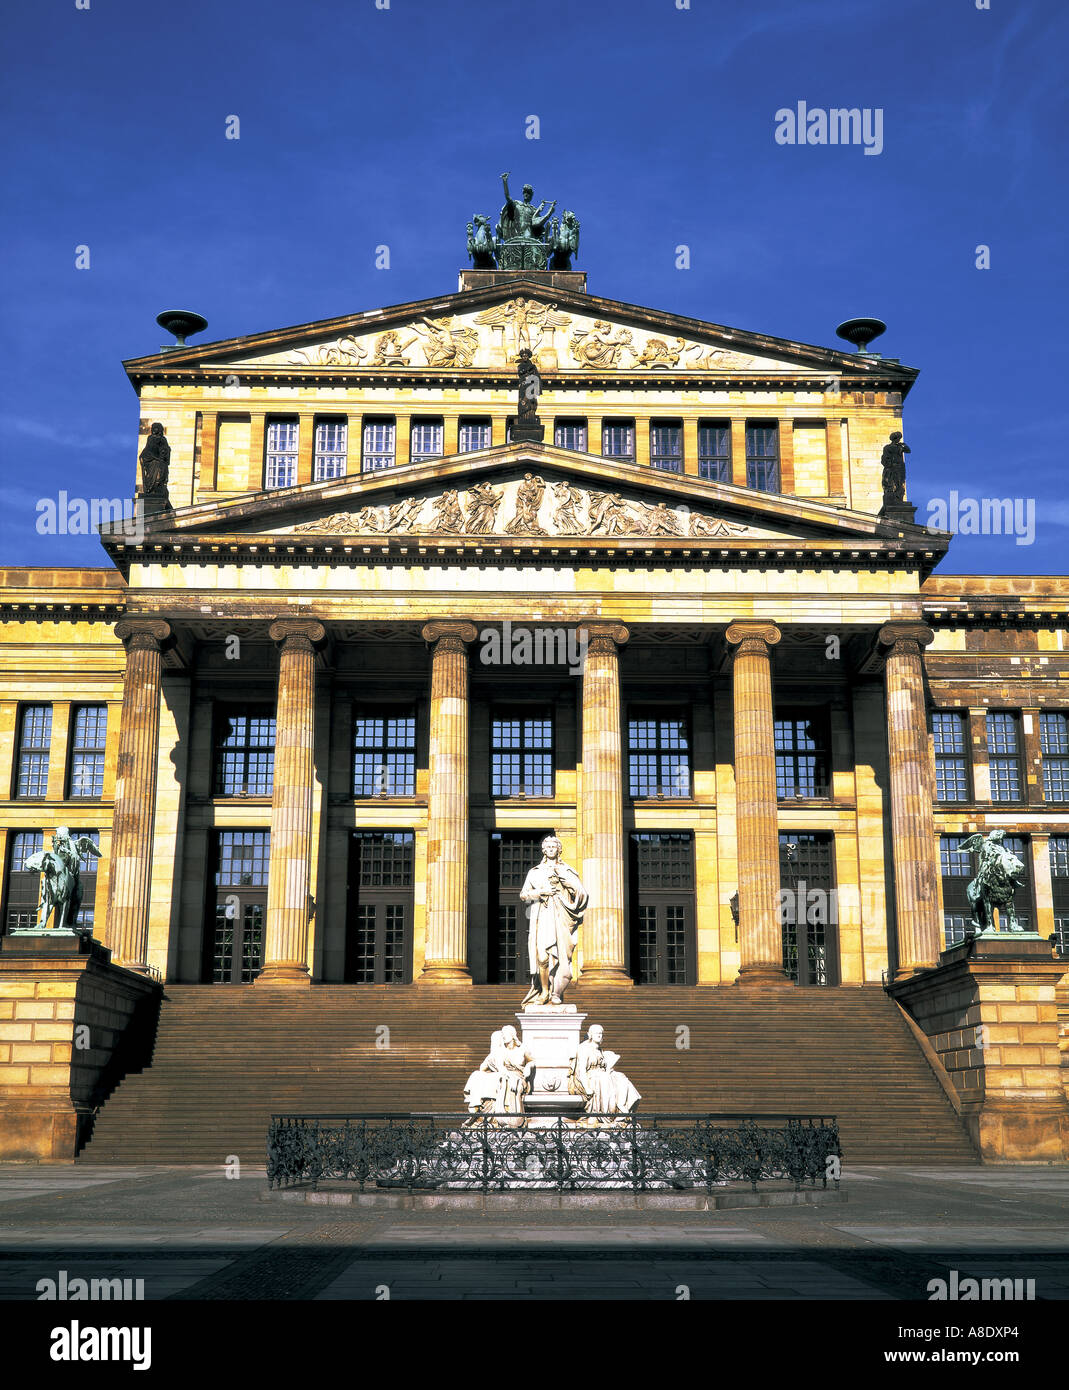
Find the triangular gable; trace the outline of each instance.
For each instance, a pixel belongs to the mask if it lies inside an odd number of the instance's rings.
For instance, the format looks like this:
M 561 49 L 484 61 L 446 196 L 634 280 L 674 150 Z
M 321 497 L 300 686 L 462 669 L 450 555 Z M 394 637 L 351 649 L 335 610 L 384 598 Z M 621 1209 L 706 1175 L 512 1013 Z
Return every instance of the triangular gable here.
M 583 375 L 607 374 L 646 375 L 685 374 L 738 376 L 829 375 L 876 379 L 893 377 L 905 391 L 917 373 L 890 360 L 794 342 L 529 281 L 519 281 L 303 325 L 267 333 L 180 348 L 124 363 L 135 382 L 180 370 L 212 374 L 243 369 L 286 375 L 320 372 L 405 373 L 510 371 L 522 347 L 530 347 L 543 371 Z
M 706 372 L 789 373 L 799 371 L 799 363 L 745 352 L 716 339 L 649 332 L 620 320 L 566 312 L 553 299 L 514 295 L 481 311 L 414 318 L 397 324 L 310 341 L 256 357 L 207 360 L 206 366 L 292 368 L 357 367 L 367 369 L 445 369 L 506 370 L 515 367 L 522 347 L 530 348 L 542 371 L 661 373 L 696 371 Z
M 616 538 L 648 538 L 659 543 L 714 537 L 719 543 L 832 541 L 838 545 L 869 544 L 889 534 L 880 518 L 790 496 L 773 495 L 542 445 L 516 444 L 446 459 L 182 508 L 158 518 L 149 529 L 201 537 L 441 537 L 554 538 L 595 544 Z M 921 527 L 898 527 L 895 534 L 914 533 L 930 546 L 934 538 Z

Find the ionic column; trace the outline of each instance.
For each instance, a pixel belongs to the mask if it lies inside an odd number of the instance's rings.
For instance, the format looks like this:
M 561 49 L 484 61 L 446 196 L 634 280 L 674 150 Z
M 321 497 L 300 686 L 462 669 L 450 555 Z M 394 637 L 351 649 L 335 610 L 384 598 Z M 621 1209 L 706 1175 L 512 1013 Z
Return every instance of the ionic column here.
M 311 850 L 314 786 L 315 684 L 316 645 L 326 637 L 323 624 L 313 619 L 284 617 L 273 622 L 267 632 L 280 649 L 270 847 L 270 859 L 264 962 L 257 984 L 310 984 L 308 960 L 308 929 L 311 913 Z
M 623 832 L 623 760 L 621 730 L 621 702 L 618 649 L 629 637 L 628 629 L 620 623 L 586 623 L 587 645 L 582 682 L 582 804 L 583 881 L 590 903 L 584 918 L 582 979 L 588 983 L 631 985 L 626 969 L 625 892 L 625 850 Z
M 170 625 L 159 618 L 121 618 L 114 628 L 126 651 L 116 779 L 109 886 L 105 939 L 116 963 L 141 972 L 146 971 L 162 677 L 162 645 L 171 635 Z
M 778 914 L 780 875 L 772 684 L 770 650 L 782 637 L 775 622 L 738 621 L 727 627 L 726 641 L 736 649 L 733 660 L 733 708 L 738 864 L 740 968 L 738 984 L 790 984 L 783 970 L 782 926 Z
M 935 637 L 932 629 L 919 621 L 892 621 L 880 628 L 879 641 L 885 648 L 885 685 L 899 974 L 937 965 L 941 938 L 938 852 L 933 813 L 934 788 L 927 719 L 922 650 Z
M 468 845 L 469 824 L 469 721 L 467 644 L 477 637 L 477 629 L 471 622 L 432 621 L 421 630 L 424 640 L 432 644 L 427 865 L 427 922 L 425 960 L 419 982 L 437 985 L 463 985 L 472 983 L 467 961 Z

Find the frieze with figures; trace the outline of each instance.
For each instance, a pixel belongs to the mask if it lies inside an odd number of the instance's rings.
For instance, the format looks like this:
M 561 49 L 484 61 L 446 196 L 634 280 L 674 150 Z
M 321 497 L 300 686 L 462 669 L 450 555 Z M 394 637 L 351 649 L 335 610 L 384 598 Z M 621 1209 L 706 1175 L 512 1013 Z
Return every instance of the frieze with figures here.
M 449 489 L 436 496 L 408 497 L 387 506 L 367 506 L 355 511 L 342 512 L 294 526 L 293 534 L 363 534 L 386 535 L 420 534 L 534 537 L 720 537 L 757 535 L 750 527 L 681 506 L 673 508 L 662 500 L 651 504 L 613 492 L 583 488 L 566 479 L 550 483 L 537 474 L 527 473 L 523 479 L 496 486 L 487 480 L 463 490 Z
M 507 369 L 515 365 L 523 348 L 529 349 L 543 371 L 569 370 L 653 373 L 668 372 L 729 372 L 753 369 L 794 371 L 797 365 L 758 357 L 677 336 L 651 333 L 605 320 L 568 315 L 553 302 L 517 296 L 474 314 L 423 317 L 395 327 L 359 334 L 351 332 L 329 341 L 302 346 L 229 365 L 364 368 Z

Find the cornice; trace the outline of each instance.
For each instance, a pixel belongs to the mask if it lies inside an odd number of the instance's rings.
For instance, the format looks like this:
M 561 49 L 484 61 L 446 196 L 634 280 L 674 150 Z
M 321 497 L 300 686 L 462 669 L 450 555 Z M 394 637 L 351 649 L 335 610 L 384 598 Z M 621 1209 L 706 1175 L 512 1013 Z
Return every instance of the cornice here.
M 659 538 L 652 544 L 645 538 L 503 538 L 406 535 L 399 537 L 368 537 L 247 535 L 226 537 L 194 534 L 129 544 L 121 540 L 109 540 L 106 548 L 126 575 L 132 563 L 193 564 L 242 562 L 255 565 L 314 564 L 331 567 L 390 563 L 506 567 L 525 562 L 633 568 L 667 567 L 776 570 L 811 568 L 839 570 L 914 569 L 927 574 L 942 557 L 942 549 L 914 547 L 882 540 L 852 545 L 813 539 L 802 541 L 736 540 L 729 546 L 703 544 L 694 537 Z
M 225 377 L 230 368 L 214 359 L 272 352 L 291 341 L 374 332 L 414 318 L 461 314 L 520 296 L 567 307 L 580 315 L 621 320 L 646 329 L 710 338 L 736 349 L 747 348 L 755 355 L 798 358 L 800 371 L 808 370 L 865 383 L 865 390 L 885 380 L 907 392 L 918 374 L 918 370 L 887 359 L 762 334 L 533 280 L 518 279 L 506 285 L 496 284 L 281 328 L 127 359 L 122 364 L 135 385 L 144 380 L 202 379 L 210 369 Z M 498 373 L 424 370 L 400 373 L 394 369 L 304 369 L 288 373 L 283 365 L 280 376 L 271 371 L 271 379 L 361 381 L 388 382 L 394 380 L 429 382 L 468 379 L 498 379 Z M 662 373 L 607 372 L 602 379 L 618 384 L 625 380 L 661 383 Z M 546 379 L 592 384 L 601 374 L 567 372 Z M 712 373 L 667 375 L 671 381 L 693 380 L 708 385 Z M 260 369 L 243 366 L 241 375 L 249 379 Z M 745 377 L 726 375 L 723 379 L 738 384 Z M 514 371 L 503 371 L 501 377 L 514 381 Z

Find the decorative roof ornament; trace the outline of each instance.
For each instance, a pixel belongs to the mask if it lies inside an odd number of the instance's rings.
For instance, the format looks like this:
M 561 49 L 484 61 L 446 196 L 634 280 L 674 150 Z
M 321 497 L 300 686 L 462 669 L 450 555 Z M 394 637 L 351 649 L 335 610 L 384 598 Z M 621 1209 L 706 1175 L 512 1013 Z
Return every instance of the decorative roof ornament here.
M 869 343 L 884 333 L 887 326 L 881 319 L 870 317 L 859 317 L 846 320 L 836 328 L 836 335 L 853 344 L 859 353 L 867 353 Z
M 548 269 L 572 270 L 572 257 L 578 252 L 580 224 L 573 211 L 565 210 L 561 218 L 553 217 L 557 200 L 535 204 L 533 186 L 525 183 L 520 199 L 513 198 L 509 188 L 510 172 L 501 174 L 505 199 L 493 236 L 490 230 L 490 218 L 483 214 L 476 214 L 468 225 L 468 254 L 475 268 L 490 269 L 544 271 Z

